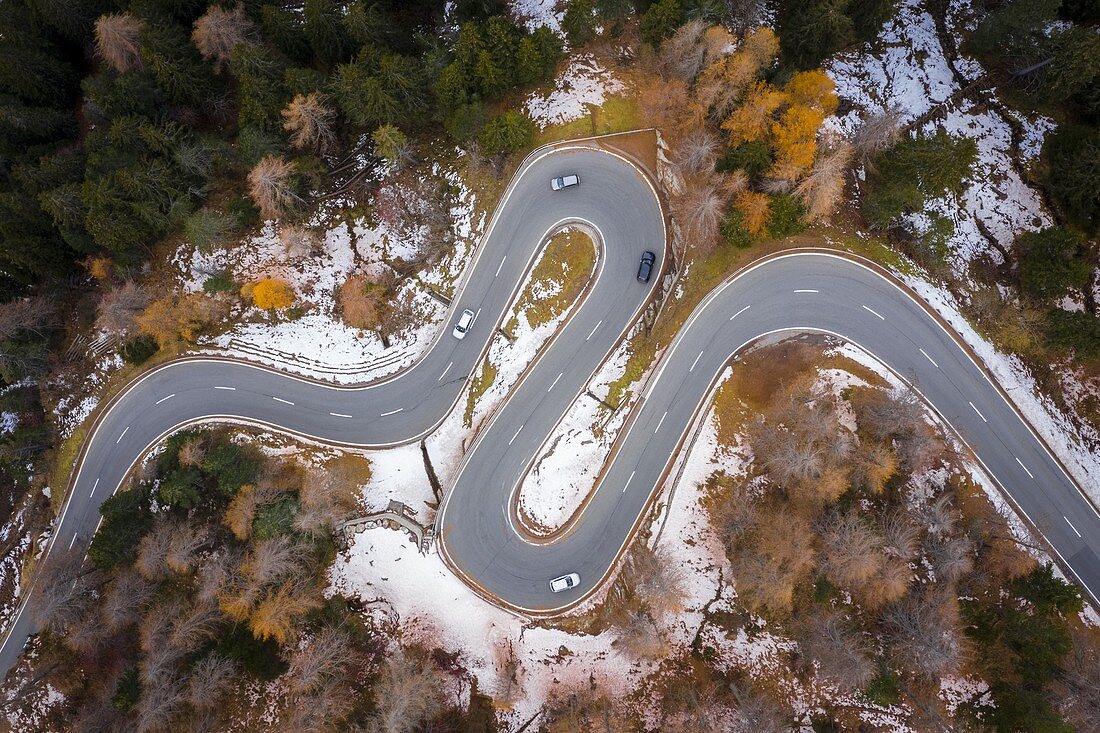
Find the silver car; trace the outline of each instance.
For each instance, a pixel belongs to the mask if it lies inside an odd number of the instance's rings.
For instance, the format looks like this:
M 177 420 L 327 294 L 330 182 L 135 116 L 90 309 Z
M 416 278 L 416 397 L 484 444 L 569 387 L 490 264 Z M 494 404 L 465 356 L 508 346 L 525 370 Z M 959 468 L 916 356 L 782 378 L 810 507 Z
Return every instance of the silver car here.
M 462 313 L 453 330 L 453 336 L 459 340 L 463 339 L 470 328 L 474 319 L 475 315 L 473 311 L 469 309 L 465 309 Z
M 560 177 L 553 178 L 551 182 L 552 190 L 559 191 L 579 184 L 579 177 L 575 174 L 571 174 Z
M 580 582 L 580 576 L 574 572 L 556 578 L 550 581 L 550 589 L 555 593 L 571 589 L 577 587 Z

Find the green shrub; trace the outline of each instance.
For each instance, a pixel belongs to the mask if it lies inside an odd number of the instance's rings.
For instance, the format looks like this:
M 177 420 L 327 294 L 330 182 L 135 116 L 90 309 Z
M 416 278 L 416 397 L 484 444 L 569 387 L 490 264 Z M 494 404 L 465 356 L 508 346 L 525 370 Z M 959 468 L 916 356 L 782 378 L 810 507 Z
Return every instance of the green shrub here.
M 193 508 L 199 504 L 202 498 L 202 489 L 204 482 L 204 476 L 198 468 L 193 466 L 180 466 L 163 478 L 158 487 L 158 495 L 161 501 L 171 507 L 186 510 Z
M 731 208 L 726 215 L 721 226 L 721 233 L 726 243 L 739 248 L 747 248 L 752 246 L 756 240 L 751 233 L 746 230 L 743 225 L 743 216 L 740 211 Z
M 184 233 L 188 241 L 200 251 L 208 253 L 225 242 L 229 234 L 235 230 L 236 222 L 232 216 L 206 208 L 202 208 L 190 215 L 184 223 Z
M 1046 333 L 1051 342 L 1061 347 L 1074 349 L 1079 357 L 1087 359 L 1100 359 L 1100 318 L 1085 312 L 1072 312 L 1054 308 L 1046 315 Z
M 771 168 L 774 162 L 773 150 L 764 141 L 750 141 L 729 149 L 716 163 L 715 168 L 717 172 L 728 172 L 740 169 L 744 170 L 750 180 L 757 181 Z
M 203 285 L 204 293 L 213 294 L 227 292 L 237 293 L 240 289 L 240 286 L 231 276 L 229 272 L 223 270 L 207 278 Z
M 119 352 L 124 361 L 132 365 L 139 365 L 143 363 L 153 356 L 159 349 L 157 342 L 152 336 L 142 335 L 131 338 L 124 342 Z
M 1091 274 L 1091 267 L 1078 257 L 1083 238 L 1073 232 L 1060 227 L 1051 227 L 1037 232 L 1028 232 L 1018 237 L 1014 248 L 1019 259 L 1019 272 L 1020 286 L 1024 291 L 1037 297 L 1046 299 L 1059 298 L 1072 289 L 1085 288 Z
M 264 641 L 257 640 L 245 625 L 235 623 L 225 628 L 213 646 L 213 653 L 226 657 L 239 663 L 244 672 L 254 678 L 263 681 L 269 681 L 275 679 L 286 671 L 287 665 L 279 655 L 279 643 L 272 639 Z
M 1055 204 L 1065 218 L 1090 233 L 1095 232 L 1100 221 L 1100 130 L 1088 127 L 1071 125 L 1060 128 L 1047 138 L 1043 147 L 1043 156 L 1047 161 L 1049 169 L 1046 186 Z
M 217 444 L 207 451 L 201 468 L 211 477 L 221 497 L 230 498 L 239 490 L 242 485 L 254 483 L 259 473 L 259 463 L 240 446 L 227 440 Z
M 872 173 L 867 177 L 862 203 L 863 215 L 873 227 L 886 229 L 898 216 L 921 209 L 924 199 L 962 193 L 977 155 L 976 143 L 970 138 L 956 138 L 940 130 L 931 136 L 921 136 L 904 139 L 875 158 Z
M 782 239 L 799 233 L 805 230 L 807 226 L 805 219 L 806 208 L 791 196 L 786 194 L 778 194 L 771 197 L 765 228 L 767 235 L 770 239 Z
M 289 497 L 276 502 L 260 506 L 255 513 L 253 521 L 253 535 L 258 541 L 292 533 L 294 517 L 297 513 L 299 504 L 297 498 Z
M 138 667 L 133 666 L 119 677 L 114 694 L 111 699 L 111 703 L 114 708 L 122 712 L 126 712 L 133 708 L 139 698 L 141 692 Z
M 561 26 L 570 45 L 575 48 L 586 43 L 594 37 L 597 23 L 594 0 L 568 0 L 563 16 Z
M 117 492 L 104 501 L 99 510 L 103 519 L 92 541 L 89 551 L 89 558 L 97 568 L 108 569 L 134 562 L 137 544 L 152 524 L 151 503 L 151 490 L 146 483 L 132 489 Z
M 448 133 L 458 142 L 464 142 L 476 139 L 481 133 L 486 123 L 486 112 L 483 104 L 479 102 L 474 102 L 458 106 L 446 119 L 444 125 Z
M 533 122 L 521 113 L 514 111 L 510 111 L 495 117 L 487 123 L 479 136 L 479 141 L 484 152 L 490 155 L 507 154 L 517 152 L 530 147 L 533 143 L 536 130 Z
M 780 39 L 781 57 L 784 64 L 797 69 L 808 69 L 816 67 L 827 57 L 849 43 L 854 39 L 854 24 L 848 13 L 849 0 L 782 0 L 778 15 L 778 32 Z
M 662 41 L 672 35 L 675 31 L 684 21 L 684 14 L 679 0 L 656 0 L 642 15 L 640 19 L 640 35 L 642 40 L 654 47 L 659 46 Z
M 883 666 L 875 677 L 864 690 L 864 695 L 873 703 L 883 706 L 889 706 L 897 703 L 901 696 L 898 676 L 892 669 Z

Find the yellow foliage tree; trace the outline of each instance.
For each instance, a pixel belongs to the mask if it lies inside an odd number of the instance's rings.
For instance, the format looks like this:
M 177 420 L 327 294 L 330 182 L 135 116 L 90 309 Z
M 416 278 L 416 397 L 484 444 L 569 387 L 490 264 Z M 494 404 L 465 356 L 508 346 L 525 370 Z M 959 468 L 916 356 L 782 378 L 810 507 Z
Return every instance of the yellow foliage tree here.
M 755 236 L 761 235 L 764 231 L 769 209 L 770 200 L 767 194 L 744 189 L 737 197 L 735 206 L 742 216 L 742 224 L 746 230 Z
M 820 69 L 795 73 L 783 88 L 788 95 L 792 104 L 801 105 L 821 110 L 826 115 L 832 114 L 837 109 L 838 101 L 833 80 Z
M 783 180 L 795 180 L 813 165 L 817 150 L 816 137 L 817 131 L 824 119 L 824 113 L 819 109 L 796 103 L 786 108 L 778 120 L 772 123 L 770 131 L 775 153 L 775 163 L 768 175 Z
M 273 639 L 280 644 L 285 643 L 290 637 L 294 629 L 296 620 L 305 613 L 321 605 L 320 594 L 313 595 L 301 592 L 294 588 L 292 583 L 288 582 L 267 593 L 253 611 L 249 619 L 249 627 L 255 637 L 260 640 Z
M 286 281 L 276 278 L 266 278 L 251 284 L 250 297 L 256 306 L 267 310 L 288 308 L 293 304 L 295 295 L 293 288 Z M 242 290 L 242 294 L 248 297 L 249 293 Z
M 786 100 L 785 95 L 764 81 L 756 81 L 749 87 L 737 108 L 722 122 L 722 128 L 730 132 L 730 144 L 734 146 L 763 139 L 769 131 L 774 113 L 780 109 Z
M 166 296 L 153 302 L 141 313 L 135 317 L 135 323 L 140 332 L 153 337 L 161 348 L 170 348 L 182 342 L 191 342 L 204 327 L 224 316 L 228 305 L 198 293 L 182 295 L 177 293 Z

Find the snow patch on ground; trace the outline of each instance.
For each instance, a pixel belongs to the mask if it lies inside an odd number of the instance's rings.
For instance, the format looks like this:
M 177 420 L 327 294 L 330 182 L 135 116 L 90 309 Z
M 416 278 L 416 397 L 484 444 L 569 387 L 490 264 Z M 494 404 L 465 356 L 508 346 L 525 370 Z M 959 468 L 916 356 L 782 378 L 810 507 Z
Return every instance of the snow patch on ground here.
M 546 26 L 557 33 L 561 33 L 561 22 L 564 12 L 558 8 L 563 4 L 557 0 L 512 0 L 511 5 L 512 11 L 517 20 L 521 21 L 528 31 L 533 31 L 542 26 Z
M 395 296 L 398 301 L 409 296 L 418 314 L 417 326 L 392 337 L 388 349 L 376 333 L 349 328 L 339 318 L 336 305 L 337 290 L 350 276 L 385 269 L 389 263 L 411 260 L 426 245 L 427 227 L 411 226 L 400 231 L 365 217 L 333 222 L 331 214 L 322 212 L 310 224 L 318 239 L 314 251 L 303 253 L 288 252 L 279 239 L 285 228 L 277 222 L 266 222 L 259 233 L 230 248 L 204 253 L 184 243 L 172 258 L 185 291 L 197 292 L 214 273 L 227 272 L 239 283 L 275 276 L 291 283 L 306 313 L 296 318 L 285 313 L 273 316 L 253 307 L 242 310 L 230 330 L 199 345 L 301 374 L 347 384 L 373 380 L 408 367 L 426 350 L 436 336 L 447 308 L 429 294 L 428 287 L 447 288 L 458 279 L 486 222 L 476 214 L 474 195 L 455 172 L 436 169 L 432 173 L 443 178 L 456 191 L 450 211 L 455 245 L 433 269 L 402 281 Z
M 524 104 L 528 114 L 541 128 L 582 118 L 588 114 L 590 106 L 598 107 L 604 103 L 608 97 L 621 92 L 625 89 L 624 85 L 606 69 L 590 54 L 579 54 L 571 57 L 568 65 L 555 80 L 553 90 L 545 94 L 536 91 L 528 97 Z
M 851 111 L 827 121 L 827 126 L 850 136 L 865 116 L 895 109 L 903 123 L 909 124 L 943 104 L 944 114 L 920 127 L 926 134 L 941 128 L 954 135 L 972 138 L 978 146 L 978 159 L 962 197 L 929 201 L 925 209 L 948 217 L 956 228 L 948 244 L 955 267 L 965 276 L 965 264 L 985 253 L 999 263 L 1004 257 L 991 245 L 982 229 L 1003 249 L 1009 249 L 1018 233 L 1039 229 L 1052 223 L 1037 192 L 1025 184 L 1013 162 L 1012 129 L 996 105 L 977 105 L 965 98 L 951 103 L 952 95 L 960 90 L 938 37 L 933 19 L 920 0 L 906 0 L 893 21 L 887 23 L 876 44 L 838 55 L 824 67 L 836 83 L 839 96 L 851 103 Z M 1028 118 L 1012 111 L 1022 130 L 1018 140 L 1020 163 L 1027 166 L 1037 158 L 1045 136 L 1054 126 L 1047 117 Z M 954 66 L 968 83 L 985 73 L 976 61 L 959 55 Z M 986 102 L 997 102 L 993 90 L 972 93 Z M 928 224 L 924 213 L 914 216 L 914 224 Z

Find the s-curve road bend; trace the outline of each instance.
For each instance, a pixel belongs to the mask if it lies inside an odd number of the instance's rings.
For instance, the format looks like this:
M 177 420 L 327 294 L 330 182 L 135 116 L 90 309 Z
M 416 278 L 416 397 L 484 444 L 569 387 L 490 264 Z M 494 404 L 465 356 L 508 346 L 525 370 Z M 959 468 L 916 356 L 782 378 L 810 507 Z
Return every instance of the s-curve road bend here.
M 241 362 L 208 358 L 184 359 L 161 367 L 136 380 L 101 414 L 87 442 L 47 552 L 85 551 L 98 524 L 100 503 L 114 492 L 137 459 L 152 445 L 181 426 L 209 420 L 254 424 L 335 444 L 377 448 L 411 442 L 434 430 L 456 403 L 549 233 L 569 223 L 585 223 L 601 239 L 595 279 L 526 382 L 529 389 L 545 382 L 540 396 L 527 398 L 531 406 L 541 406 L 527 433 L 511 445 L 516 450 L 530 450 L 541 442 L 542 431 L 567 407 L 566 391 L 576 391 L 640 314 L 659 278 L 643 285 L 635 279 L 639 258 L 646 249 L 662 253 L 665 235 L 662 211 L 650 182 L 635 166 L 619 156 L 590 147 L 568 144 L 532 152 L 513 178 L 457 290 L 448 316 L 427 353 L 411 368 L 391 378 L 358 388 L 342 388 L 313 382 Z M 32 614 L 23 605 L 8 630 L 0 653 L 0 674 L 6 674 L 34 629 Z M 468 308 L 477 315 L 464 340 L 451 336 L 457 315 Z M 561 191 L 551 191 L 551 178 L 579 172 L 581 185 Z M 559 373 L 564 375 L 553 391 L 545 388 Z M 653 271 L 659 273 L 664 260 L 660 256 Z
M 589 504 L 559 539 L 540 543 L 519 533 L 509 500 L 517 482 L 551 430 L 636 316 L 654 288 L 635 281 L 641 251 L 663 252 L 663 215 L 652 185 L 629 162 L 607 152 L 571 147 L 531 155 L 510 185 L 458 291 L 449 318 L 431 348 L 415 366 L 396 377 L 354 390 L 322 385 L 243 363 L 210 359 L 183 360 L 157 369 L 133 384 L 103 412 L 88 441 L 49 551 L 85 548 L 98 520 L 98 508 L 146 448 L 182 424 L 214 419 L 256 424 L 337 444 L 379 447 L 412 441 L 431 431 L 455 404 L 547 233 L 571 221 L 584 221 L 600 235 L 600 253 L 595 280 L 558 335 L 519 382 L 472 447 L 438 517 L 441 554 L 457 573 L 496 602 L 522 612 L 550 613 L 574 604 L 598 587 L 630 537 L 716 379 L 732 355 L 762 335 L 790 331 L 828 332 L 857 343 L 910 382 L 970 446 L 1012 499 L 1042 531 L 1085 587 L 1100 590 L 1100 517 L 982 371 L 919 302 L 869 266 L 830 253 L 801 252 L 770 258 L 742 271 L 707 296 L 667 350 L 632 415 L 620 447 Z M 9 669 L 34 624 L 21 609 L 0 653 L 0 664 Z M 469 335 L 460 342 L 449 335 L 455 313 L 468 308 L 478 314 Z M 570 572 L 580 573 L 581 587 L 554 595 L 548 579 Z M 581 186 L 551 193 L 549 179 L 568 173 L 580 174 Z
M 698 306 L 662 358 L 628 421 L 618 450 L 588 504 L 557 539 L 539 542 L 520 534 L 509 497 L 561 411 L 546 409 L 546 371 L 531 375 L 483 431 L 467 459 L 441 513 L 441 552 L 467 581 L 518 610 L 532 614 L 562 609 L 592 592 L 613 565 L 677 453 L 693 421 L 731 357 L 763 335 L 805 332 L 827 333 L 848 340 L 874 356 L 911 385 L 970 448 L 1001 488 L 1037 527 L 1095 602 L 1100 588 L 1100 515 L 969 354 L 917 298 L 859 259 L 821 251 L 793 251 L 750 265 L 710 293 Z M 546 580 L 573 571 L 582 578 L 578 592 L 552 593 Z

